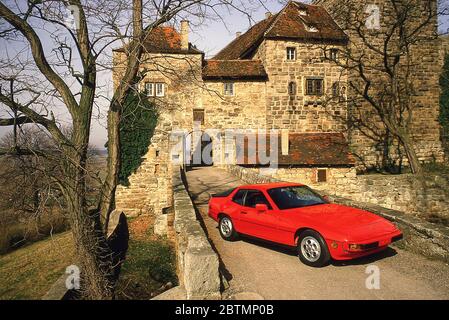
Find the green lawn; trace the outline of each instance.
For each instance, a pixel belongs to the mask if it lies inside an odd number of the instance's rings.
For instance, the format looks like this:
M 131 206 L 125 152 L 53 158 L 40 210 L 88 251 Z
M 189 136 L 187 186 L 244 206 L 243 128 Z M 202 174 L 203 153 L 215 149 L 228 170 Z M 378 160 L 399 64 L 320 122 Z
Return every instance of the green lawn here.
M 7 254 L 0 256 L 0 299 L 4 300 L 17 299 L 29 299 L 38 300 L 48 291 L 51 286 L 64 272 L 66 267 L 73 264 L 74 252 L 72 237 L 68 231 L 24 247 Z

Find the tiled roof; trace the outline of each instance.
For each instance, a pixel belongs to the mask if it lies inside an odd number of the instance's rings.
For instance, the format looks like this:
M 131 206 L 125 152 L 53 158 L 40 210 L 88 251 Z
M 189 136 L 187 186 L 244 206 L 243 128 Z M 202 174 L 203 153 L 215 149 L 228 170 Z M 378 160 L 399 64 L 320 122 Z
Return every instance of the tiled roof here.
M 264 37 L 264 34 L 271 25 L 274 20 L 276 19 L 277 15 L 274 15 L 269 18 L 262 21 L 256 24 L 245 33 L 240 36 L 233 41 L 226 47 L 217 54 L 213 59 L 220 60 L 224 60 L 241 59 L 245 58 L 247 53 L 256 45 L 260 44 Z
M 289 133 L 289 150 L 288 155 L 282 155 L 282 138 L 280 134 L 278 137 L 278 164 L 290 166 L 309 166 L 313 167 L 326 166 L 355 166 L 355 160 L 349 149 L 348 143 L 342 133 Z M 251 146 L 245 138 L 244 146 L 245 154 L 243 162 L 238 159 L 239 165 L 252 165 L 259 164 L 259 156 L 256 163 L 247 156 L 257 154 L 258 149 L 254 150 L 254 146 Z M 270 138 L 268 134 L 267 139 L 267 145 L 266 149 L 270 150 Z
M 207 60 L 204 67 L 203 72 L 203 80 L 228 80 L 239 79 L 266 80 L 268 76 L 261 61 L 257 60 Z
M 264 39 L 289 39 L 313 42 L 319 41 L 326 42 L 331 42 L 346 43 L 348 38 L 341 28 L 335 22 L 324 8 L 320 6 L 310 5 L 304 4 L 299 2 L 291 1 L 282 11 L 258 23 L 251 28 L 244 34 L 237 38 L 215 56 L 214 59 L 220 60 L 243 59 L 250 58 L 252 53 Z
M 147 38 L 143 43 L 146 53 L 165 53 L 169 54 L 174 53 L 187 53 L 202 54 L 202 52 L 197 49 L 189 43 L 189 50 L 183 50 L 181 47 L 181 36 L 178 31 L 174 28 L 169 26 L 160 26 L 152 30 Z M 122 51 L 125 49 L 121 48 L 115 51 Z

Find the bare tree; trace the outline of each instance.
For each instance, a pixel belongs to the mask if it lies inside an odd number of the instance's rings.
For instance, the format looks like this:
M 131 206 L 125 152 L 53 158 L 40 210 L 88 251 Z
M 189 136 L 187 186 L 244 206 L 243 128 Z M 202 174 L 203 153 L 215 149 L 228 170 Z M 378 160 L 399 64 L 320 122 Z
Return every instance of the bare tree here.
M 351 38 L 347 47 L 338 53 L 338 60 L 326 49 L 326 56 L 340 66 L 349 75 L 347 100 L 349 111 L 349 124 L 356 128 L 364 135 L 383 145 L 384 159 L 389 158 L 391 150 L 397 141 L 396 154 L 404 151 L 411 169 L 413 173 L 419 173 L 423 170 L 416 151 L 416 145 L 413 138 L 413 124 L 416 119 L 416 112 L 419 105 L 420 84 L 422 80 L 422 55 L 426 46 L 436 49 L 438 44 L 437 18 L 448 15 L 447 5 L 441 3 L 439 8 L 435 0 L 387 0 L 382 7 L 382 11 L 369 13 L 365 5 L 356 1 L 349 1 L 331 9 L 340 25 Z M 438 55 L 437 50 L 432 51 Z
M 122 108 L 127 95 L 134 87 L 144 51 L 143 43 L 153 29 L 167 22 L 176 23 L 184 18 L 196 19 L 198 24 L 211 17 L 217 18 L 222 10 L 236 10 L 249 16 L 251 9 L 261 4 L 261 1 L 193 0 L 167 0 L 155 1 L 129 0 L 108 1 L 56 0 L 48 1 L 30 0 L 25 3 L 12 1 L 0 3 L 0 36 L 5 46 L 9 45 L 16 50 L 6 51 L 0 59 L 2 84 L 0 92 L 0 102 L 7 117 L 0 119 L 1 126 L 13 126 L 14 130 L 18 127 L 27 124 L 37 125 L 48 133 L 60 150 L 60 161 L 64 179 L 56 182 L 66 201 L 68 215 L 82 273 L 82 289 L 86 298 L 97 299 L 111 298 L 114 289 L 112 253 L 107 243 L 104 230 L 114 206 L 114 195 L 118 180 L 120 153 L 120 143 L 119 126 Z M 108 156 L 107 171 L 97 209 L 90 210 L 86 197 L 87 155 L 93 110 L 106 101 L 108 105 Z M 99 73 L 106 71 L 112 46 L 126 45 L 127 53 L 126 71 L 111 99 L 105 99 L 99 87 Z M 20 154 L 29 153 L 47 155 L 44 149 L 27 146 L 26 151 L 17 143 L 10 147 L 1 149 L 1 154 Z M 74 13 L 74 28 L 67 20 L 67 9 Z M 71 131 L 69 135 L 61 129 L 64 121 L 70 123 Z M 65 118 L 60 115 L 70 115 Z

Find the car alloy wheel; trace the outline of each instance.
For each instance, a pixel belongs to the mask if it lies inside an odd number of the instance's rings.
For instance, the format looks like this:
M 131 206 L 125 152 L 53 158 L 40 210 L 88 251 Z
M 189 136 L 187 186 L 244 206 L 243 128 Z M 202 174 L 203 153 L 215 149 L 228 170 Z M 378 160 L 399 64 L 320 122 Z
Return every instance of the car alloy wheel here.
M 220 219 L 219 224 L 219 229 L 221 237 L 225 240 L 229 241 L 233 241 L 237 239 L 238 235 L 234 228 L 232 220 L 228 217 L 224 216 Z
M 304 257 L 304 258 L 313 263 L 319 260 L 321 256 L 321 247 L 318 241 L 314 238 L 310 236 L 304 238 L 301 242 L 300 247 L 301 245 L 301 251 Z
M 224 237 L 225 236 L 227 238 L 231 236 L 232 234 L 233 228 L 231 220 L 228 218 L 226 217 L 222 219 L 220 225 L 220 229 Z
M 319 268 L 328 265 L 331 260 L 330 252 L 325 241 L 321 235 L 317 232 L 313 230 L 308 229 L 301 232 L 298 237 L 297 247 L 298 251 L 298 255 L 301 262 L 309 266 Z

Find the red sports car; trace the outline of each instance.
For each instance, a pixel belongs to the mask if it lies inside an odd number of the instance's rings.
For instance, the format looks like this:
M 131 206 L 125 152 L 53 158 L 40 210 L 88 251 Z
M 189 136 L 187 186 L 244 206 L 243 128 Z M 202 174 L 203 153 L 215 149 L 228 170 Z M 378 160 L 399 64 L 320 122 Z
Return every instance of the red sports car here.
M 338 260 L 348 260 L 372 254 L 386 249 L 391 243 L 402 239 L 402 232 L 392 223 L 370 212 L 346 206 L 331 203 L 308 187 L 304 185 L 291 183 L 272 183 L 266 184 L 242 186 L 213 196 L 209 203 L 209 216 L 219 223 L 219 230 L 223 239 L 230 241 L 236 240 L 239 234 L 243 234 L 296 248 L 300 259 L 304 264 L 315 267 L 321 267 L 327 265 L 331 259 Z

